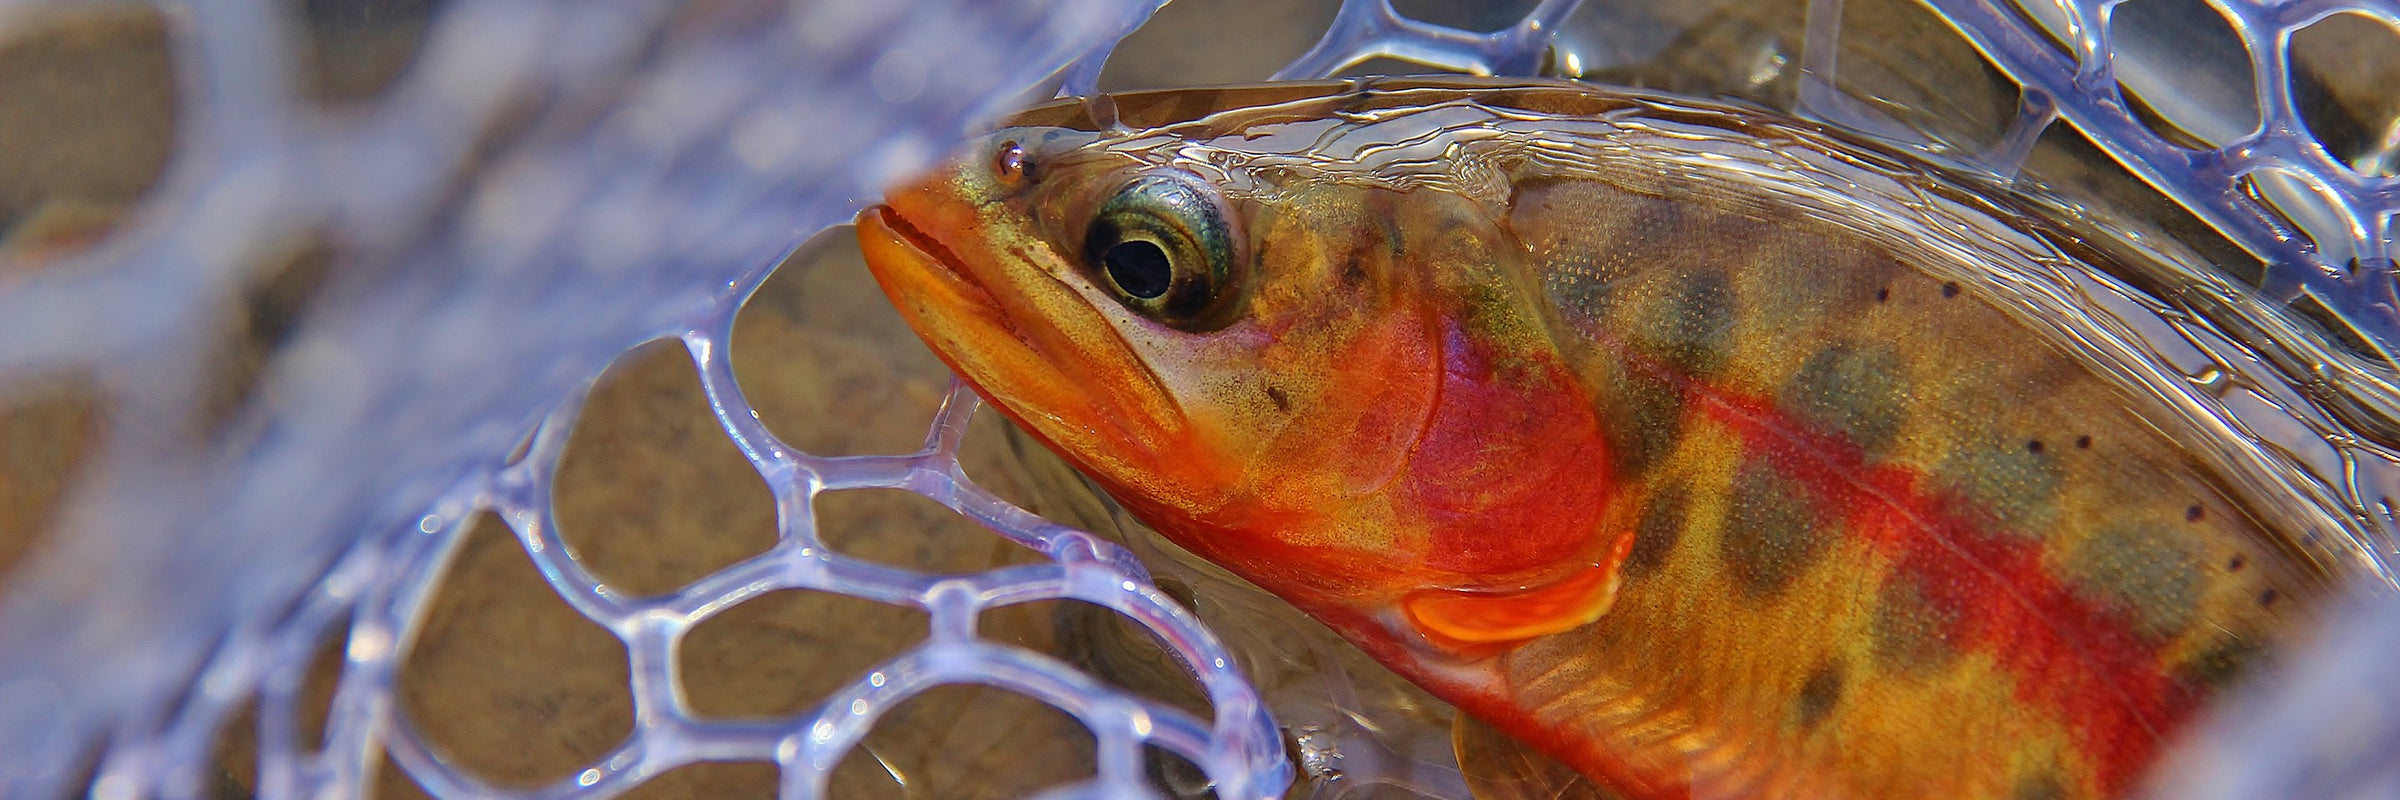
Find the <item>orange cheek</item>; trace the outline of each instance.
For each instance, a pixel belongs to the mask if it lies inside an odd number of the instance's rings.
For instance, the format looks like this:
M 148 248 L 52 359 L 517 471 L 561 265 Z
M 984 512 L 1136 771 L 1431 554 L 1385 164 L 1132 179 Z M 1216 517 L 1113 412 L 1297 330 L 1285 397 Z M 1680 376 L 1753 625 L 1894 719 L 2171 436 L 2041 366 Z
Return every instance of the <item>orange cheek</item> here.
M 1627 533 L 1602 529 L 1610 495 L 1603 438 L 1579 384 L 1549 351 L 1504 351 L 1461 332 L 1454 320 L 1393 313 L 1334 347 L 1306 350 L 1296 340 L 1277 355 L 1337 365 L 1250 461 L 1241 501 L 1211 518 L 1212 534 L 1254 543 L 1237 560 L 1254 562 L 1249 572 L 1289 573 L 1291 563 L 1310 562 L 1304 583 L 1349 595 L 1391 598 L 1422 590 L 1484 592 L 1562 586 L 1515 609 L 1436 603 L 1429 619 L 1455 619 L 1453 639 L 1487 627 L 1498 635 L 1603 613 L 1613 593 L 1616 559 Z M 1275 544 L 1277 565 L 1254 556 Z
M 1404 467 L 1438 397 L 1439 379 L 1435 354 L 1420 325 L 1391 326 L 1341 354 L 1338 363 L 1357 367 L 1342 367 L 1328 393 L 1338 434 L 1323 440 L 1339 447 L 1338 457 L 1325 463 L 1336 466 L 1345 494 L 1362 494 L 1383 489 Z
M 1282 512 L 1325 517 L 1349 512 L 1358 499 L 1385 491 L 1401 472 L 1435 402 L 1439 385 L 1438 356 L 1422 322 L 1409 313 L 1386 314 L 1364 329 L 1340 332 L 1341 342 L 1325 332 L 1289 332 L 1260 358 L 1267 365 L 1308 365 L 1314 369 L 1288 370 L 1284 374 L 1318 376 L 1319 385 L 1282 385 L 1277 390 L 1299 400 L 1284 409 L 1251 460 L 1247 484 L 1259 505 Z

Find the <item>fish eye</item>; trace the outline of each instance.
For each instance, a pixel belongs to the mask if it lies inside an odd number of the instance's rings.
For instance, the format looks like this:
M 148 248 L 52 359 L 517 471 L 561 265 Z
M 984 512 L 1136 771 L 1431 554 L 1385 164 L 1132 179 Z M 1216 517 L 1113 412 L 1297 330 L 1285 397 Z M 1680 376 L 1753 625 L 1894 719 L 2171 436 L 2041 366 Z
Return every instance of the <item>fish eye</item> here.
M 1083 249 L 1087 267 L 1128 308 L 1171 326 L 1199 332 L 1226 324 L 1240 294 L 1240 271 L 1227 211 L 1214 191 L 1191 176 L 1155 172 L 1135 178 L 1100 206 L 1087 227 Z

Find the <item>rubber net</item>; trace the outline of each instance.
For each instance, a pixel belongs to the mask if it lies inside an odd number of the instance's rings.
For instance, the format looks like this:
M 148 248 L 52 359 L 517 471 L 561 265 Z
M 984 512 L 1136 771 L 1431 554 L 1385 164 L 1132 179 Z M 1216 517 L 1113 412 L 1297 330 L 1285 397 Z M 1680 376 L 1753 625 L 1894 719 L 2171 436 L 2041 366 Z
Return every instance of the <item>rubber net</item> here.
M 765 762 L 785 797 L 820 797 L 837 767 L 896 706 L 957 683 L 996 687 L 1056 708 L 1092 734 L 1092 773 L 1044 791 L 1055 797 L 1155 795 L 1157 751 L 1190 763 L 1219 798 L 1280 796 L 1297 778 L 1325 793 L 1344 739 L 1313 724 L 1281 729 L 1234 653 L 1117 542 L 1042 519 L 971 480 L 959 457 L 977 401 L 953 388 L 914 453 L 820 455 L 779 438 L 745 397 L 729 356 L 737 314 L 796 246 L 1028 98 L 1092 90 L 1113 47 L 1158 10 L 1155 0 L 672 3 L 499 0 L 395 3 L 416 49 L 377 91 L 329 105 L 325 40 L 370 30 L 339 3 L 190 0 L 155 9 L 177 100 L 163 175 L 108 224 L 39 248 L 39 269 L 0 268 L 0 387 L 19 399 L 68 385 L 99 399 L 100 436 L 40 542 L 11 569 L 0 614 L 0 796 L 190 797 L 225 792 L 221 730 L 255 703 L 255 748 L 240 758 L 258 797 L 353 796 L 393 769 L 433 796 L 606 797 L 700 762 Z M 1787 81 L 1791 111 L 1909 144 L 1956 167 L 2013 176 L 2046 136 L 2067 126 L 2259 263 L 2260 298 L 2304 313 L 2338 343 L 2320 378 L 2363 405 L 2390 404 L 2388 348 L 2400 335 L 2391 260 L 2400 136 L 2389 114 L 2334 137 L 2313 114 L 2294 48 L 2332 19 L 2365 23 L 2367 48 L 2400 43 L 2400 5 L 2386 0 L 1925 0 L 2016 92 L 1995 134 L 1971 145 L 1922 137 L 1904 109 L 1843 85 L 1842 0 L 1798 3 L 1805 43 L 1737 67 Z M 557 597 L 621 648 L 630 714 L 623 732 L 564 778 L 500 782 L 461 766 L 412 721 L 399 679 L 449 568 L 482 520 L 497 520 Z M 561 533 L 555 498 L 562 455 L 596 377 L 623 354 L 664 341 L 695 369 L 710 419 L 773 496 L 773 543 L 677 587 L 647 594 L 611 585 Z M 2195 750 L 2176 796 L 2285 797 L 2390 784 L 2400 741 L 2400 696 L 2377 682 L 2400 638 L 2400 614 L 2369 600 L 2358 619 L 2299 660 L 2304 678 L 2246 700 Z M 1590 75 L 1657 58 L 1689 24 L 1631 3 L 1478 4 L 1410 17 L 1387 0 L 1347 0 L 1281 78 L 1332 75 L 1384 58 L 1472 73 Z M 781 715 L 727 720 L 696 707 L 681 652 L 709 621 L 791 589 L 921 611 L 925 634 Z M 879 488 L 919 494 L 1037 556 L 992 568 L 949 571 L 898 567 L 830 546 L 816 511 L 833 497 Z M 1205 703 L 1180 706 L 1094 678 L 1083 666 L 982 634 L 987 617 L 1013 606 L 1064 599 L 1103 609 L 1149 633 L 1194 677 Z M 2370 552 L 2390 552 L 2392 469 L 2372 437 L 2304 436 L 2328 496 L 2357 519 Z M 320 272 L 242 391 L 222 397 L 216 330 L 257 321 L 263 278 L 298 257 Z M 0 2 L 0 32 L 27 36 L 74 14 L 142 12 L 122 4 Z M 77 210 L 1 205 L 22 239 L 35 222 L 75 232 Z M 308 675 L 331 640 L 339 682 L 314 690 Z M 322 730 L 302 730 L 296 709 L 321 690 Z M 2338 717 L 2343 739 L 2313 739 Z

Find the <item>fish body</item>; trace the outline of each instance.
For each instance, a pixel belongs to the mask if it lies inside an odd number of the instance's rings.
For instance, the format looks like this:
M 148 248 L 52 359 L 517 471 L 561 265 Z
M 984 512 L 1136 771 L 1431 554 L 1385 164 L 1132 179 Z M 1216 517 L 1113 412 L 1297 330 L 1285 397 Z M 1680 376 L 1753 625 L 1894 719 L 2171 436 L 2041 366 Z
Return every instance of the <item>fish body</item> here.
M 1095 131 L 1075 104 L 1034 111 L 859 220 L 870 267 L 912 326 L 981 393 L 1167 537 L 1312 613 L 1393 669 L 1611 792 L 1629 797 L 2114 797 L 2131 791 L 2166 739 L 2309 612 L 2339 567 L 2301 547 L 2225 460 L 2188 443 L 2207 426 L 2104 325 L 2078 326 L 2041 312 L 2105 252 L 1963 182 L 1802 122 L 1702 102 L 1583 86 L 1387 81 L 1118 96 L 1123 118 L 1167 120 Z

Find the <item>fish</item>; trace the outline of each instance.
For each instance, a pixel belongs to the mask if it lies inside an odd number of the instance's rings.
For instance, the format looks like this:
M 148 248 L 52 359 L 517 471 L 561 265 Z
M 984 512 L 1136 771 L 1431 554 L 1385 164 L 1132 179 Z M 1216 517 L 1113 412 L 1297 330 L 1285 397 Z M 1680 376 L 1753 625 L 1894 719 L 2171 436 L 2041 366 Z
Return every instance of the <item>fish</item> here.
M 1573 82 L 1415 77 L 1125 93 L 1033 108 L 857 217 L 858 239 L 878 284 L 925 343 L 994 407 L 1172 542 L 1274 594 L 1461 711 L 1457 750 L 1479 797 L 2109 798 L 2132 794 L 2167 743 L 2217 695 L 2274 653 L 2357 568 L 2251 472 L 2176 374 L 2076 297 L 2132 256 L 2112 237 L 2065 228 L 2035 202 L 1830 128 L 1745 106 Z

